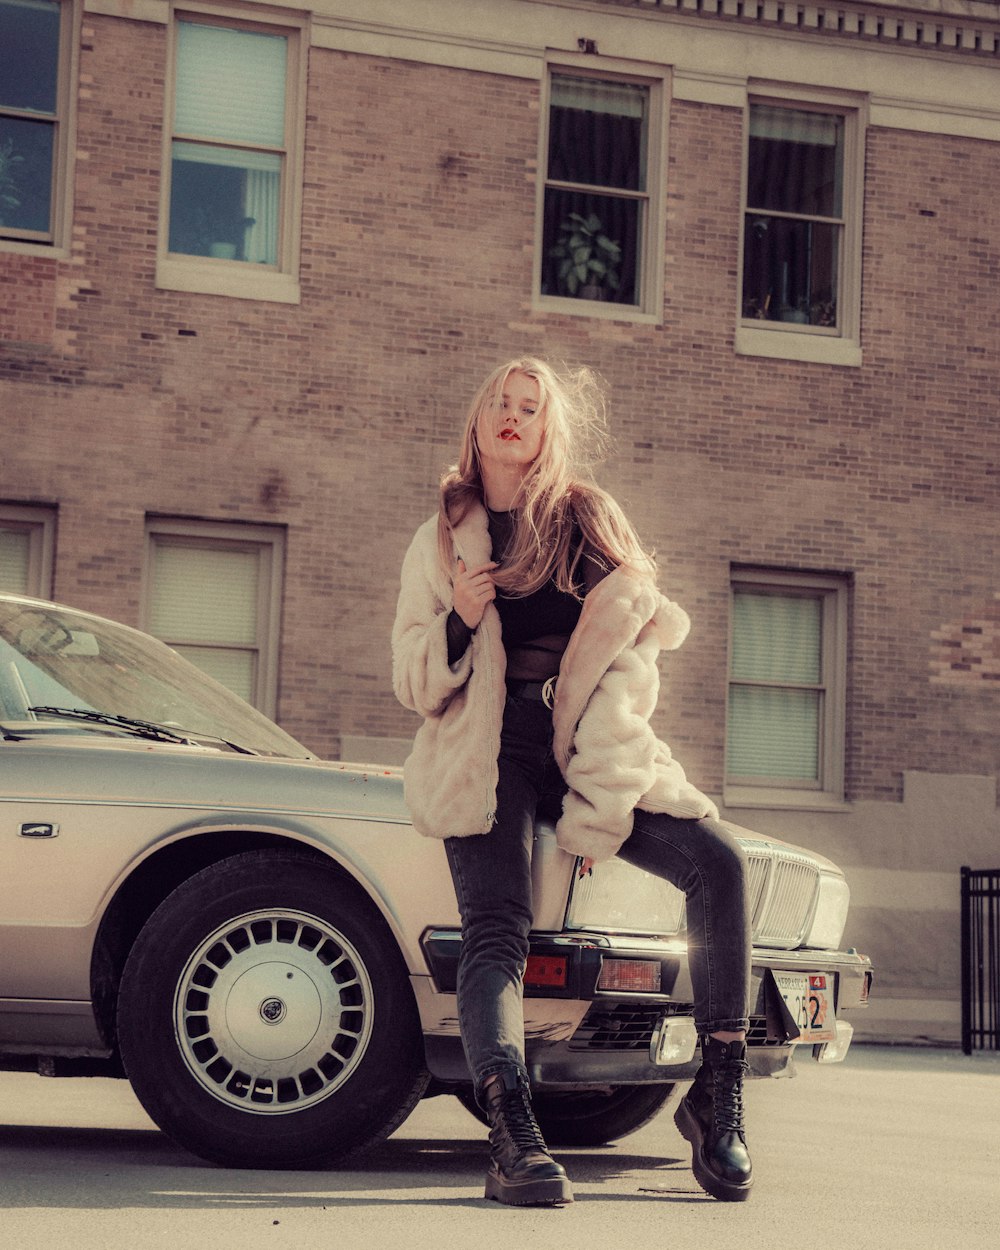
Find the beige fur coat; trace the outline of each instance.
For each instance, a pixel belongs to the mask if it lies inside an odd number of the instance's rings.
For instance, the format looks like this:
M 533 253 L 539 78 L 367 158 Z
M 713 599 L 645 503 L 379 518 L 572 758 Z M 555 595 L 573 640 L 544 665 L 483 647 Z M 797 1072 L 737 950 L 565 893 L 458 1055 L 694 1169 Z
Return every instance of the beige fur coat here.
M 686 780 L 683 769 L 649 727 L 659 690 L 658 652 L 680 646 L 690 627 L 686 612 L 659 593 L 650 580 L 622 566 L 599 583 L 585 598 L 582 614 L 561 663 L 553 715 L 555 756 L 569 787 L 556 833 L 563 850 L 600 861 L 611 857 L 630 834 L 634 807 L 690 818 L 718 815 L 714 803 Z M 402 704 L 425 717 L 404 770 L 405 797 L 417 831 L 440 838 L 487 833 L 495 818 L 499 744 L 505 696 L 505 658 L 498 610 L 490 603 L 465 655 L 452 667 L 447 662 L 446 619 L 453 605 L 452 584 L 439 565 L 435 516 L 419 528 L 404 560 L 392 641 L 394 689 Z M 455 528 L 455 554 L 471 568 L 492 558 L 486 511 L 478 506 Z

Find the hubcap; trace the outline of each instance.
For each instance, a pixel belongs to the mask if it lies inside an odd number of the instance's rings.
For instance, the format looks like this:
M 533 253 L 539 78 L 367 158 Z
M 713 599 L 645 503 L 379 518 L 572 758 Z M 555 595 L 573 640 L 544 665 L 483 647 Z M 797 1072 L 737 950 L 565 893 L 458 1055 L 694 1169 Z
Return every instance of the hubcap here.
M 277 909 L 246 914 L 219 927 L 196 948 L 179 979 L 174 1007 L 175 1033 L 182 1058 L 200 1085 L 214 1097 L 231 1106 L 257 1114 L 298 1112 L 328 1097 L 350 1077 L 362 1059 L 370 1039 L 374 1004 L 371 982 L 360 955 L 342 933 L 308 913 Z

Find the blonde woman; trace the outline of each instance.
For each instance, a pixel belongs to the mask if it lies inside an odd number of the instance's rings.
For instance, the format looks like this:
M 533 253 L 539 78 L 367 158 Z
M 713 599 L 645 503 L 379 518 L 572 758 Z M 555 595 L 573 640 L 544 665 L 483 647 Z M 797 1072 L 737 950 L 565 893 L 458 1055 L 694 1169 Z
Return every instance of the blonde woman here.
M 530 830 L 537 813 L 556 819 L 559 845 L 580 859 L 580 873 L 614 854 L 677 885 L 686 893 L 691 971 L 703 1064 L 675 1119 L 692 1146 L 694 1175 L 705 1190 L 720 1200 L 745 1200 L 753 1183 L 742 1114 L 750 946 L 745 857 L 708 798 L 693 786 L 649 725 L 658 694 L 657 654 L 680 645 L 690 627 L 687 614 L 658 591 L 654 565 L 619 506 L 589 476 L 603 429 L 603 398 L 588 370 L 559 373 L 541 360 L 519 358 L 492 371 L 471 404 L 457 465 L 441 481 L 439 512 L 418 529 L 404 561 L 393 639 L 393 683 L 400 702 L 424 716 L 405 769 L 406 797 L 417 831 L 444 840 L 463 925 L 457 1002 L 463 1043 L 478 1101 L 491 1123 L 486 1197 L 515 1206 L 572 1202 L 569 1178 L 548 1151 L 532 1112 L 524 1054 L 522 983 L 531 924 Z

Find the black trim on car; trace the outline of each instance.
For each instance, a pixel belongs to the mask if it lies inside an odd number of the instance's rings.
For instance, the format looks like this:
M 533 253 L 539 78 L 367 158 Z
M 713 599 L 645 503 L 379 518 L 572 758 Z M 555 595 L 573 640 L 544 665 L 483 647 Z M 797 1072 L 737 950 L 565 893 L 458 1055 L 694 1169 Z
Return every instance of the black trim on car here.
M 660 994 L 641 995 L 647 1000 L 659 1001 L 659 995 L 668 998 L 673 993 L 681 968 L 681 956 L 673 951 L 664 952 L 661 944 L 648 944 L 626 938 L 612 940 L 602 935 L 575 934 L 571 935 L 531 934 L 528 958 L 563 958 L 567 960 L 565 982 L 560 985 L 532 982 L 530 971 L 525 976 L 524 993 L 525 998 L 570 999 L 593 999 L 605 996 L 597 987 L 604 959 L 610 957 L 617 959 L 658 960 L 660 964 Z M 454 994 L 457 984 L 457 974 L 461 943 L 461 931 L 451 928 L 434 928 L 423 931 L 421 944 L 436 987 L 441 992 Z

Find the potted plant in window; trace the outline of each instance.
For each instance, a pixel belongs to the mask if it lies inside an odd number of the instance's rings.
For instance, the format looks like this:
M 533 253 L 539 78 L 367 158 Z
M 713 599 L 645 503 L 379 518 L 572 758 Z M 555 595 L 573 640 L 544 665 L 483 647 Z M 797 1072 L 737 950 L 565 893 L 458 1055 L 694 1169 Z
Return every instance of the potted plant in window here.
M 550 255 L 561 262 L 558 271 L 558 281 L 561 289 L 573 297 L 603 300 L 620 286 L 619 268 L 621 261 L 621 246 L 604 233 L 601 220 L 593 212 L 586 216 L 573 212 L 561 223 L 559 241 L 551 248 Z
M 239 259 L 245 250 L 245 233 L 256 223 L 253 217 L 234 217 L 224 213 L 198 208 L 195 214 L 195 254 L 220 259 Z

